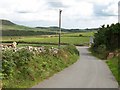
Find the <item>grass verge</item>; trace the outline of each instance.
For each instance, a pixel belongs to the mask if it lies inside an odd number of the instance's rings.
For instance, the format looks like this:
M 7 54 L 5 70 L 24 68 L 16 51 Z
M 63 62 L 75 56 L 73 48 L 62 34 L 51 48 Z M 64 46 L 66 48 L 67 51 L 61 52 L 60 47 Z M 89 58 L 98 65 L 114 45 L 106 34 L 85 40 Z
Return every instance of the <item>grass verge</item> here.
M 116 56 L 106 61 L 107 64 L 115 77 L 118 82 L 119 86 L 120 84 L 120 55 L 118 56 Z M 91 48 L 87 49 L 91 52 L 91 54 L 99 59 L 106 60 L 106 52 L 109 53 L 106 51 L 102 52 L 104 53 L 100 52 L 102 53 L 98 53 L 94 52 Z
M 120 58 L 120 57 L 115 57 L 111 59 L 110 59 L 107 61 L 106 62 L 109 67 L 111 70 L 113 74 L 118 82 L 119 86 L 120 84 L 120 60 L 119 62 Z
M 79 53 L 75 47 L 76 46 L 71 45 L 67 46 L 66 46 L 60 49 L 57 54 L 50 53 L 48 48 L 46 48 L 46 52 L 42 53 L 31 52 L 25 49 L 20 50 L 16 52 L 9 50 L 3 52 L 2 62 L 2 66 L 3 82 L 3 87 L 4 89 L 9 88 L 29 88 L 44 80 L 45 79 L 46 79 L 58 72 L 59 72 L 65 68 L 69 66 L 77 61 L 79 57 Z

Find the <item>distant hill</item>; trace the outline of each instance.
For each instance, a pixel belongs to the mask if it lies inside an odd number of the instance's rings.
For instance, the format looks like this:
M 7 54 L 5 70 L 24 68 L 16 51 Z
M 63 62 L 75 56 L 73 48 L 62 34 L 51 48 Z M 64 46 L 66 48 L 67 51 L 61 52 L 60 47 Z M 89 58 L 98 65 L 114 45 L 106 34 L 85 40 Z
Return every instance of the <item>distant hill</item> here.
M 4 20 L 0 19 L 0 22 L 2 22 L 2 31 L 5 30 L 25 30 L 32 29 L 30 27 L 22 26 L 23 25 L 18 25 L 8 20 Z
M 88 29 L 89 28 L 85 29 L 68 29 L 62 28 L 61 31 L 64 32 L 81 32 L 90 31 L 94 31 L 98 30 L 98 28 L 94 28 Z M 50 26 L 52 27 L 36 27 L 34 28 L 45 29 L 53 31 L 59 31 L 59 27 L 55 26 Z
M 1 22 L 2 20 L 2 36 L 24 36 L 39 35 L 49 35 L 58 33 L 59 29 L 60 28 L 56 26 L 46 27 L 35 27 L 33 28 L 25 26 L 19 25 L 16 24 L 8 20 L 6 20 L 0 19 Z M 75 32 L 73 33 L 79 32 L 90 31 L 95 29 L 65 29 L 63 28 L 61 29 L 62 33 L 72 33 Z
M 12 22 L 7 20 L 4 20 L 0 19 L 0 22 L 2 22 L 2 25 L 16 25 Z
M 50 31 L 46 29 L 41 29 L 28 27 L 26 26 L 18 25 L 8 20 L 2 20 L 1 18 L 0 22 L 2 22 L 2 36 L 27 36 L 40 35 L 47 35 L 56 34 L 56 32 Z

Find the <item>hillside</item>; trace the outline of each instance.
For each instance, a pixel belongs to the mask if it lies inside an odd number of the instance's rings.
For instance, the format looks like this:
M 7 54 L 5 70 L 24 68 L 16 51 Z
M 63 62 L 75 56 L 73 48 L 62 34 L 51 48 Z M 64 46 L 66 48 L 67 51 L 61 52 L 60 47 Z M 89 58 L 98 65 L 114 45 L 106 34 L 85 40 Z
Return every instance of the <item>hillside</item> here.
M 4 20 L 0 19 L 0 22 L 2 22 L 2 30 L 27 30 L 34 29 L 26 26 L 18 25 L 8 20 Z
M 1 20 L 0 18 L 0 20 L 2 23 L 2 25 L 16 25 L 12 22 L 7 20 Z
M 77 29 L 79 28 L 73 29 L 68 29 L 62 28 L 61 31 L 64 32 L 83 32 L 90 31 L 94 31 L 98 30 L 98 28 L 94 28 L 88 29 L 89 28 L 85 29 Z M 45 29 L 53 31 L 59 31 L 59 27 L 55 26 L 50 26 L 52 27 L 35 27 L 41 29 Z
M 2 21 L 2 36 L 26 36 L 39 35 L 49 35 L 57 33 L 55 32 L 53 32 L 46 29 L 33 28 L 25 26 L 19 25 L 16 24 L 8 20 L 0 20 L 1 23 Z
M 54 26 L 48 27 L 32 27 L 34 28 L 20 25 L 18 25 L 8 20 L 6 20 L 0 19 L 0 22 L 2 22 L 2 36 L 26 36 L 41 35 L 50 35 L 55 34 L 59 32 L 59 27 Z M 81 32 L 95 30 L 93 29 L 66 29 L 62 28 L 62 33 L 71 33 L 75 32 L 73 33 L 77 32 Z

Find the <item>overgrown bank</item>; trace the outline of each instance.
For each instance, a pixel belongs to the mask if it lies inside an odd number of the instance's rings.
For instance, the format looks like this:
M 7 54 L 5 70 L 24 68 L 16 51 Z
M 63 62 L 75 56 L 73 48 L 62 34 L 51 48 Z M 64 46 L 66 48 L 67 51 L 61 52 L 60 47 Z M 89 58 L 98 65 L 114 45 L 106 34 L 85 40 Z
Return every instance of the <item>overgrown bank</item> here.
M 115 57 L 108 60 L 107 63 L 110 68 L 116 79 L 116 81 L 117 79 L 120 86 L 120 78 L 119 73 L 120 75 L 119 71 L 120 73 L 120 61 L 117 60 L 120 60 L 120 55 L 119 57 Z
M 28 88 L 47 78 L 48 78 L 54 74 L 62 70 L 67 67 L 76 62 L 79 57 L 79 53 L 75 47 L 75 46 L 70 45 L 58 50 L 58 53 L 51 53 L 48 48 L 45 48 L 45 52 L 37 53 L 39 52 L 32 52 L 26 49 L 22 49 L 16 52 L 14 52 L 11 50 L 9 50 L 3 51 L 2 64 L 3 83 L 3 88 Z
M 101 59 L 106 59 L 107 61 L 107 63 L 117 80 L 120 86 L 120 77 L 119 79 L 120 75 L 120 42 L 119 44 L 120 40 L 120 23 L 115 23 L 117 24 L 107 25 L 106 28 L 104 24 L 101 28 L 100 27 L 98 31 L 94 36 L 94 42 L 91 47 L 90 50 L 94 56 L 95 56 Z

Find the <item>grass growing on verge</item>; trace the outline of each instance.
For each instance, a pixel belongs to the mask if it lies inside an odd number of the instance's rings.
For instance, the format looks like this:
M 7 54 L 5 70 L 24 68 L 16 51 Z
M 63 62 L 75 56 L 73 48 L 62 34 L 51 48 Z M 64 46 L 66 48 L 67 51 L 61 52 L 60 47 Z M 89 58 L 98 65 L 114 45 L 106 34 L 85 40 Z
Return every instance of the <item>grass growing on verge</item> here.
M 110 51 L 107 51 L 105 46 L 104 45 L 100 45 L 97 49 L 93 49 L 93 47 L 91 47 L 90 46 L 89 51 L 92 52 L 91 54 L 96 57 L 100 59 L 105 60 L 106 59 L 109 52 Z
M 118 56 L 116 56 L 106 61 L 107 64 L 115 77 L 118 82 L 119 86 L 120 84 L 120 55 Z M 100 59 L 105 60 L 107 55 L 108 54 L 105 54 L 109 52 L 104 50 L 105 51 L 101 50 L 103 49 L 99 50 L 99 54 L 98 52 L 94 52 L 90 47 L 89 51 L 93 52 L 91 54 L 96 57 Z
M 110 68 L 112 72 L 119 84 L 120 86 L 120 60 L 119 62 L 120 58 L 120 55 L 119 57 L 115 57 L 107 61 L 107 63 Z
M 60 49 L 57 54 L 53 54 L 49 52 L 47 48 L 45 53 L 34 53 L 29 51 L 25 49 L 19 50 L 21 51 L 14 52 L 10 50 L 3 52 L 2 68 L 3 80 L 3 88 L 29 88 L 44 80 L 48 78 L 54 74 L 62 70 L 67 67 L 76 62 L 79 57 L 79 53 L 75 47 L 76 46 L 69 45 L 71 46 L 67 46 Z

